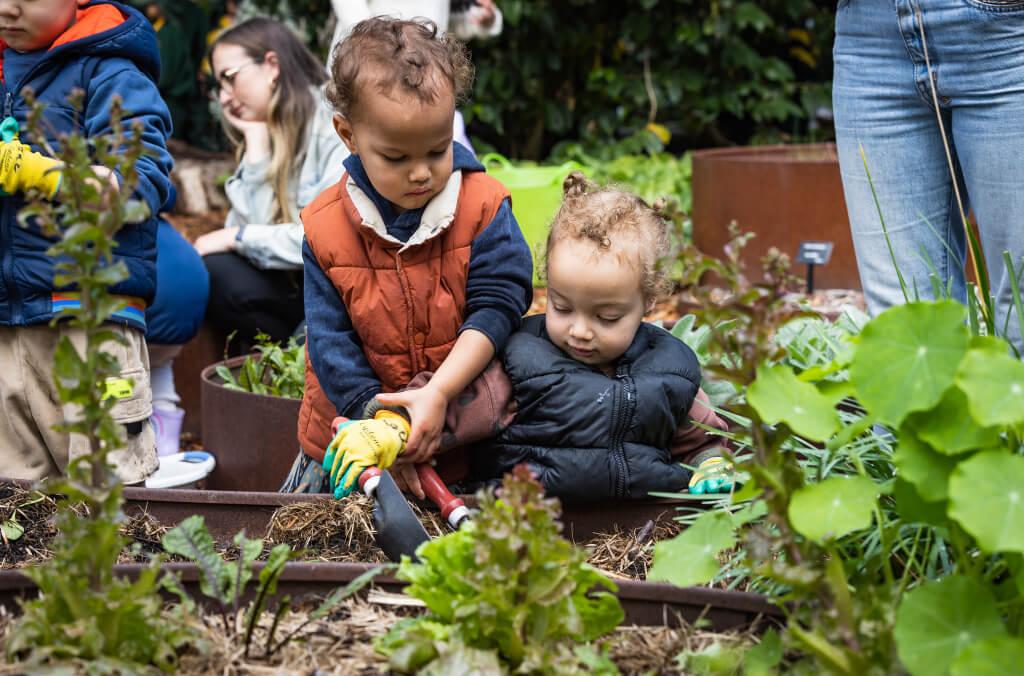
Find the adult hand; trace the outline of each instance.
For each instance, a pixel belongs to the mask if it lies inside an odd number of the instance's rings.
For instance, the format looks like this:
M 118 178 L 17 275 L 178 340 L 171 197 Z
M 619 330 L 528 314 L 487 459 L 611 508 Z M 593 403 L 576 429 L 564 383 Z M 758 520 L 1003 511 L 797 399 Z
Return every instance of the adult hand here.
M 709 494 L 719 494 L 731 492 L 735 480 L 733 467 L 724 457 L 716 456 L 707 459 L 700 463 L 690 479 L 689 486 L 689 492 L 696 495 Z
M 377 395 L 376 399 L 387 407 L 405 407 L 411 421 L 411 431 L 405 453 L 402 459 L 402 463 L 420 463 L 428 460 L 438 451 L 449 399 L 438 389 L 429 383 L 422 388 L 395 393 Z
M 196 239 L 194 246 L 197 252 L 202 256 L 233 250 L 237 244 L 236 239 L 239 228 L 237 226 L 222 228 L 203 235 Z
M 17 140 L 0 143 L 0 190 L 9 195 L 34 189 L 40 191 L 48 198 L 54 198 L 61 184 L 61 173 L 57 168 L 62 164 L 57 160 L 32 151 L 29 146 Z
M 231 114 L 227 108 L 222 108 L 222 113 L 228 122 L 242 133 L 245 140 L 245 152 L 244 159 L 250 162 L 258 162 L 270 155 L 270 138 L 269 131 L 266 121 L 250 120 L 244 120 Z
M 376 466 L 381 469 L 388 469 L 404 449 L 409 435 L 409 424 L 404 417 L 391 411 L 379 411 L 374 419 L 350 421 L 341 424 L 336 435 L 326 450 L 322 467 L 329 472 L 329 484 L 336 498 L 345 497 L 353 491 L 359 477 L 367 467 Z

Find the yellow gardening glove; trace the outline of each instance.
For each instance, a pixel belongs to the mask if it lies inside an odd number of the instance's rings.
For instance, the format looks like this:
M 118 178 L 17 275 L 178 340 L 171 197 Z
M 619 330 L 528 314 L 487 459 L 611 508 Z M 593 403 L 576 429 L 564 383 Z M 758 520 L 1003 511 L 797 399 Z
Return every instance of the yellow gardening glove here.
M 702 461 L 695 470 L 689 482 L 689 493 L 694 494 L 716 494 L 727 493 L 732 490 L 735 478 L 732 466 L 724 457 L 716 456 Z
M 53 169 L 62 165 L 59 161 L 31 150 L 29 146 L 17 140 L 6 142 L 0 142 L 0 191 L 8 195 L 35 189 L 43 193 L 48 199 L 52 199 L 58 191 L 61 183 L 61 172 Z
M 322 467 L 330 473 L 330 485 L 336 498 L 345 497 L 353 491 L 362 472 L 372 465 L 384 470 L 392 465 L 399 454 L 403 452 L 410 433 L 410 423 L 401 415 L 389 410 L 377 411 L 373 420 L 356 420 L 343 423 L 339 427 L 336 435 L 326 450 Z

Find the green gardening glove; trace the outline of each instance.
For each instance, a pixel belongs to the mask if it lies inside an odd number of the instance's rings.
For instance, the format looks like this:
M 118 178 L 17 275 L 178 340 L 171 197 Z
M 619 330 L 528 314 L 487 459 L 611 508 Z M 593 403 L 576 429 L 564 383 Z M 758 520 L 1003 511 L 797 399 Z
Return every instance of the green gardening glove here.
M 364 470 L 372 466 L 385 469 L 391 466 L 399 454 L 403 452 L 410 432 L 410 423 L 401 415 L 389 410 L 380 410 L 373 419 L 350 421 L 341 424 L 334 438 L 327 448 L 322 467 L 329 472 L 329 484 L 335 498 L 339 499 L 347 496 L 356 488 L 358 479 Z
M 729 493 L 733 487 L 735 477 L 733 467 L 723 456 L 713 456 L 701 462 L 693 473 L 689 483 L 689 492 L 696 495 Z

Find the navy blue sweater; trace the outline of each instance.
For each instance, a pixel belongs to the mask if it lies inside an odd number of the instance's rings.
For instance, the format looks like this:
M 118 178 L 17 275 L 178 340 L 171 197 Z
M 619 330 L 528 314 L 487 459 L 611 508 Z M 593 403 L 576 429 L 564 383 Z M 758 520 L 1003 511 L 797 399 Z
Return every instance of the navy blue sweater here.
M 148 153 L 137 162 L 138 182 L 133 196 L 146 204 L 151 215 L 141 222 L 127 224 L 116 234 L 115 256 L 127 266 L 129 277 L 111 288 L 111 292 L 150 301 L 155 294 L 157 213 L 169 203 L 171 190 L 169 172 L 173 161 L 165 146 L 171 123 L 168 111 L 157 90 L 160 64 L 156 36 L 150 24 L 138 11 L 115 2 L 93 1 L 87 7 L 110 5 L 118 10 L 122 19 L 118 25 L 91 35 L 85 35 L 42 52 L 18 54 L 7 48 L 3 52 L 0 88 L 3 111 L 1 117 L 14 117 L 22 127 L 21 139 L 39 152 L 41 139 L 24 128 L 30 109 L 22 93 L 30 87 L 44 108 L 40 130 L 51 144 L 59 147 L 62 134 L 74 131 L 93 139 L 111 134 L 110 110 L 114 97 L 120 97 L 123 107 L 122 125 L 130 130 L 137 124 Z M 64 307 L 77 301 L 58 298 L 54 280 L 54 259 L 46 253 L 53 242 L 31 219 L 24 227 L 17 222 L 17 214 L 25 205 L 22 194 L 0 197 L 0 326 L 19 326 L 46 323 Z M 110 319 L 142 329 L 146 327 L 141 309 L 128 307 Z M 77 88 L 84 92 L 84 109 L 75 111 L 66 97 Z
M 498 353 L 502 350 L 512 332 L 518 329 L 532 298 L 532 258 L 530 250 L 512 213 L 509 200 L 505 200 L 490 223 L 472 243 L 466 291 L 466 316 L 459 332 L 471 328 L 486 334 Z M 308 244 L 304 240 L 304 294 L 308 355 L 322 389 L 339 414 L 350 418 L 361 417 L 365 403 L 381 391 L 380 379 L 370 366 L 342 298 L 319 264 Z M 353 180 L 374 202 L 390 235 L 402 241 L 408 241 L 419 225 L 423 209 L 412 210 L 397 214 L 393 206 L 374 189 L 358 156 L 352 155 L 345 160 L 345 166 Z M 455 142 L 452 169 L 468 172 L 485 170 L 468 149 Z

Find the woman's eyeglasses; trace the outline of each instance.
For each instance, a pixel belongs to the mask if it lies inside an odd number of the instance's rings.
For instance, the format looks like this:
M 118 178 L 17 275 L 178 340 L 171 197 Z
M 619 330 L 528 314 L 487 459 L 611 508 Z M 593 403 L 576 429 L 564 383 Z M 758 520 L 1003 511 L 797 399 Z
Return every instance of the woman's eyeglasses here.
M 262 61 L 253 60 L 235 67 L 225 70 L 216 78 L 212 84 L 210 92 L 211 97 L 217 98 L 222 90 L 232 92 L 235 84 L 236 77 L 241 71 L 250 66 L 262 63 Z

